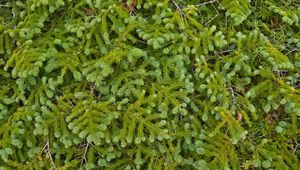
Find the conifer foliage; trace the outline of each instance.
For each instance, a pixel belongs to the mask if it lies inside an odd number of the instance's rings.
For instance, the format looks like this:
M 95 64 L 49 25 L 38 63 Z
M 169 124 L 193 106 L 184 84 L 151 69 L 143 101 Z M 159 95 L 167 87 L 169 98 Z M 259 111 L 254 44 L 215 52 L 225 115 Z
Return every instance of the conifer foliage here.
M 295 0 L 109 0 L 1 0 L 0 5 L 0 170 L 17 169 L 149 169 L 197 169 L 201 170 L 212 169 L 274 169 L 278 170 L 291 169 L 300 169 L 300 54 L 300 1 Z

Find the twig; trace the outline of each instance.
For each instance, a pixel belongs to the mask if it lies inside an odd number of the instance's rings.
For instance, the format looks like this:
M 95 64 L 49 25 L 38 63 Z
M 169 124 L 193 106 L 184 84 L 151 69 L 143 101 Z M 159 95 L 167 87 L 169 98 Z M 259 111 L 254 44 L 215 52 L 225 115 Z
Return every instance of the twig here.
M 253 140 L 248 137 L 246 137 L 250 142 L 256 146 L 257 144 L 256 143 L 252 141 Z
M 73 103 L 69 100 L 70 105 L 71 103 L 72 108 L 74 108 L 75 107 Z
M 293 152 L 295 153 L 296 152 L 298 147 L 298 143 L 296 139 L 294 137 L 294 142 L 295 140 L 296 145 Z
M 95 85 L 96 84 L 90 84 L 90 93 L 93 94 L 94 93 Z
M 49 142 L 48 140 L 48 144 L 47 151 L 48 155 L 52 164 L 56 170 L 58 169 L 55 164 L 52 157 L 50 151 L 50 147 Z
M 237 109 L 242 110 L 240 106 L 239 107 L 239 103 L 236 99 L 235 94 L 240 95 L 238 93 L 234 91 L 233 87 L 232 86 L 226 89 L 232 90 L 231 91 L 231 92 L 233 103 L 231 107 L 230 112 L 233 108 L 233 106 L 237 106 Z
M 299 51 L 299 49 L 297 48 L 295 48 L 291 50 L 287 53 L 285 54 L 288 55 L 294 52 Z
M 230 50 L 226 50 L 218 52 L 217 55 L 221 55 L 222 54 L 231 52 L 237 50 L 235 49 L 228 49 Z
M 89 143 L 87 143 L 85 148 L 84 153 L 82 156 L 80 167 L 82 167 L 83 163 L 87 161 L 86 159 L 86 155 L 89 145 Z
M 207 22 L 203 25 L 206 25 L 210 23 L 210 22 L 216 18 L 219 14 L 218 12 L 216 15 Z
M 48 143 L 46 141 L 46 143 L 42 149 L 41 152 L 42 153 L 46 150 Z
M 172 1 L 175 6 L 178 11 L 179 9 L 180 16 L 183 24 L 184 24 L 184 20 L 183 17 L 184 19 L 183 15 L 184 15 L 181 8 L 180 9 L 179 5 L 173 0 Z
M 211 4 L 216 12 L 218 15 L 219 13 L 219 12 L 215 5 L 213 4 L 215 3 L 211 3 Z M 221 3 L 220 5 L 219 1 L 215 1 L 218 2 L 219 5 L 221 6 Z
M 234 93 L 234 91 L 232 87 L 230 87 L 232 95 L 232 98 L 235 105 L 236 103 L 236 99 Z
M 0 4 L 0 7 L 9 7 L 11 6 L 7 5 Z
M 42 152 L 46 151 L 46 153 L 47 153 L 52 164 L 52 165 L 55 169 L 56 170 L 58 169 L 55 164 L 52 157 L 50 149 L 49 140 L 48 138 L 47 141 L 43 148 L 42 149 L 41 153 Z
M 194 6 L 198 7 L 201 6 L 208 4 L 211 4 L 218 1 L 219 0 L 210 0 L 212 1 L 208 1 L 200 4 L 195 4 Z

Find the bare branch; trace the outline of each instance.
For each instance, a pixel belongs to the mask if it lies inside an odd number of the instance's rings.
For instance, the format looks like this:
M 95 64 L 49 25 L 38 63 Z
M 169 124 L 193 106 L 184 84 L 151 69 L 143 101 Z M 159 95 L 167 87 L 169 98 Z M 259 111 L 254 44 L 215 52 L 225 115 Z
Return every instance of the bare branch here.
M 218 1 L 219 0 L 210 0 L 212 1 L 208 1 L 200 4 L 195 4 L 194 6 L 198 7 L 201 6 L 209 4 L 211 4 Z
M 80 167 L 82 167 L 82 166 L 84 162 L 87 162 L 86 155 L 89 145 L 89 143 L 87 143 L 85 147 L 84 154 L 82 155 Z
M 284 55 L 288 55 L 294 52 L 296 52 L 300 50 L 297 48 L 295 48 L 291 50 L 287 53 Z
M 218 12 L 216 15 L 204 24 L 205 25 L 209 24 L 209 23 L 215 19 L 219 14 Z
M 298 143 L 296 139 L 294 137 L 294 142 L 295 140 L 296 145 L 293 151 L 295 153 L 297 151 L 298 147 Z
M 237 100 L 236 99 L 235 94 L 237 94 L 238 96 L 238 94 L 233 88 L 233 86 L 232 86 L 228 88 L 227 89 L 231 91 L 232 99 L 233 103 L 230 110 L 234 109 L 233 108 L 233 106 L 237 106 L 238 108 L 238 109 L 242 110 L 239 105 Z
M 236 50 L 237 49 L 228 49 L 230 50 L 221 51 L 217 53 L 217 55 L 221 55 L 225 53 L 229 53 Z
M 46 143 L 42 149 L 41 152 L 42 153 L 45 151 L 48 146 L 46 145 L 48 145 L 47 141 Z
M 247 137 L 246 137 L 252 144 L 256 146 L 257 145 L 251 138 Z
M 230 88 L 231 90 L 232 97 L 234 104 L 236 103 L 236 99 L 234 93 L 235 93 L 232 87 Z
M 0 7 L 9 7 L 11 6 L 7 5 L 0 4 Z
M 182 19 L 182 23 L 184 24 L 184 20 L 183 17 L 184 19 L 183 15 L 184 15 L 181 8 L 179 6 L 174 0 L 172 0 L 173 3 L 178 11 L 179 11 L 181 19 Z
M 56 170 L 58 169 L 57 166 L 56 166 L 54 161 L 53 160 L 50 149 L 49 139 L 47 137 L 47 139 L 46 143 L 42 149 L 41 153 L 42 152 L 43 154 L 43 152 L 48 154 L 50 160 L 52 165 L 55 169 Z

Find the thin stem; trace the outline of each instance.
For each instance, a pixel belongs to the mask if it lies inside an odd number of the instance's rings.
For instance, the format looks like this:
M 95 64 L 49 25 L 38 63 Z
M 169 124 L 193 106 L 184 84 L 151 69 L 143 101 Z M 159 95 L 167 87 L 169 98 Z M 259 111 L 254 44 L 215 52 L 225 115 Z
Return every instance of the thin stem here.
M 7 5 L 0 4 L 0 7 L 9 7 L 11 6 Z
M 216 54 L 219 55 L 226 53 L 229 53 L 236 50 L 237 49 L 229 49 L 227 50 L 221 51 Z
M 297 48 L 295 48 L 291 50 L 287 53 L 285 54 L 287 55 L 291 54 L 291 53 L 299 51 L 299 49 Z
M 85 148 L 84 153 L 82 156 L 80 167 L 82 167 L 83 163 L 87 161 L 86 159 L 86 155 L 89 145 L 89 143 L 87 143 Z
M 209 1 L 202 3 L 193 5 L 197 7 L 209 4 L 211 4 L 218 1 L 219 0 L 212 0 L 210 1 Z
M 295 153 L 296 152 L 298 147 L 298 143 L 296 139 L 294 137 L 294 140 L 296 144 L 296 145 L 293 151 Z
M 47 137 L 47 139 L 46 143 L 42 149 L 41 153 L 42 152 L 46 151 L 46 152 L 48 155 L 52 165 L 55 169 L 56 170 L 58 169 L 57 166 L 56 166 L 54 161 L 53 160 L 50 149 L 49 139 Z
M 177 10 L 179 10 L 180 15 L 183 25 L 184 23 L 184 19 L 182 18 L 184 18 L 183 15 L 182 9 L 181 9 L 177 3 L 173 0 L 172 1 L 175 6 Z
M 232 87 L 230 87 L 231 92 L 232 96 L 233 103 L 235 106 L 236 102 L 236 99 L 234 93 L 235 93 Z
M 209 24 L 209 23 L 215 19 L 219 14 L 218 13 L 213 17 L 209 20 L 209 21 L 204 24 L 205 25 Z

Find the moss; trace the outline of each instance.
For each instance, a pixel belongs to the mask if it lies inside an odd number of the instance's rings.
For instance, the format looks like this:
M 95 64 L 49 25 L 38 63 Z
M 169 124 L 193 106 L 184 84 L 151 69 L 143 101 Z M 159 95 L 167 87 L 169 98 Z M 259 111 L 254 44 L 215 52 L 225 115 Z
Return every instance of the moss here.
M 177 169 L 300 169 L 299 156 L 300 133 L 299 128 L 300 105 L 299 28 L 300 4 L 295 1 L 287 1 L 213 0 L 209 1 L 149 0 L 106 1 L 96 0 L 45 0 L 37 1 L 1 1 L 0 9 L 0 169 Z

